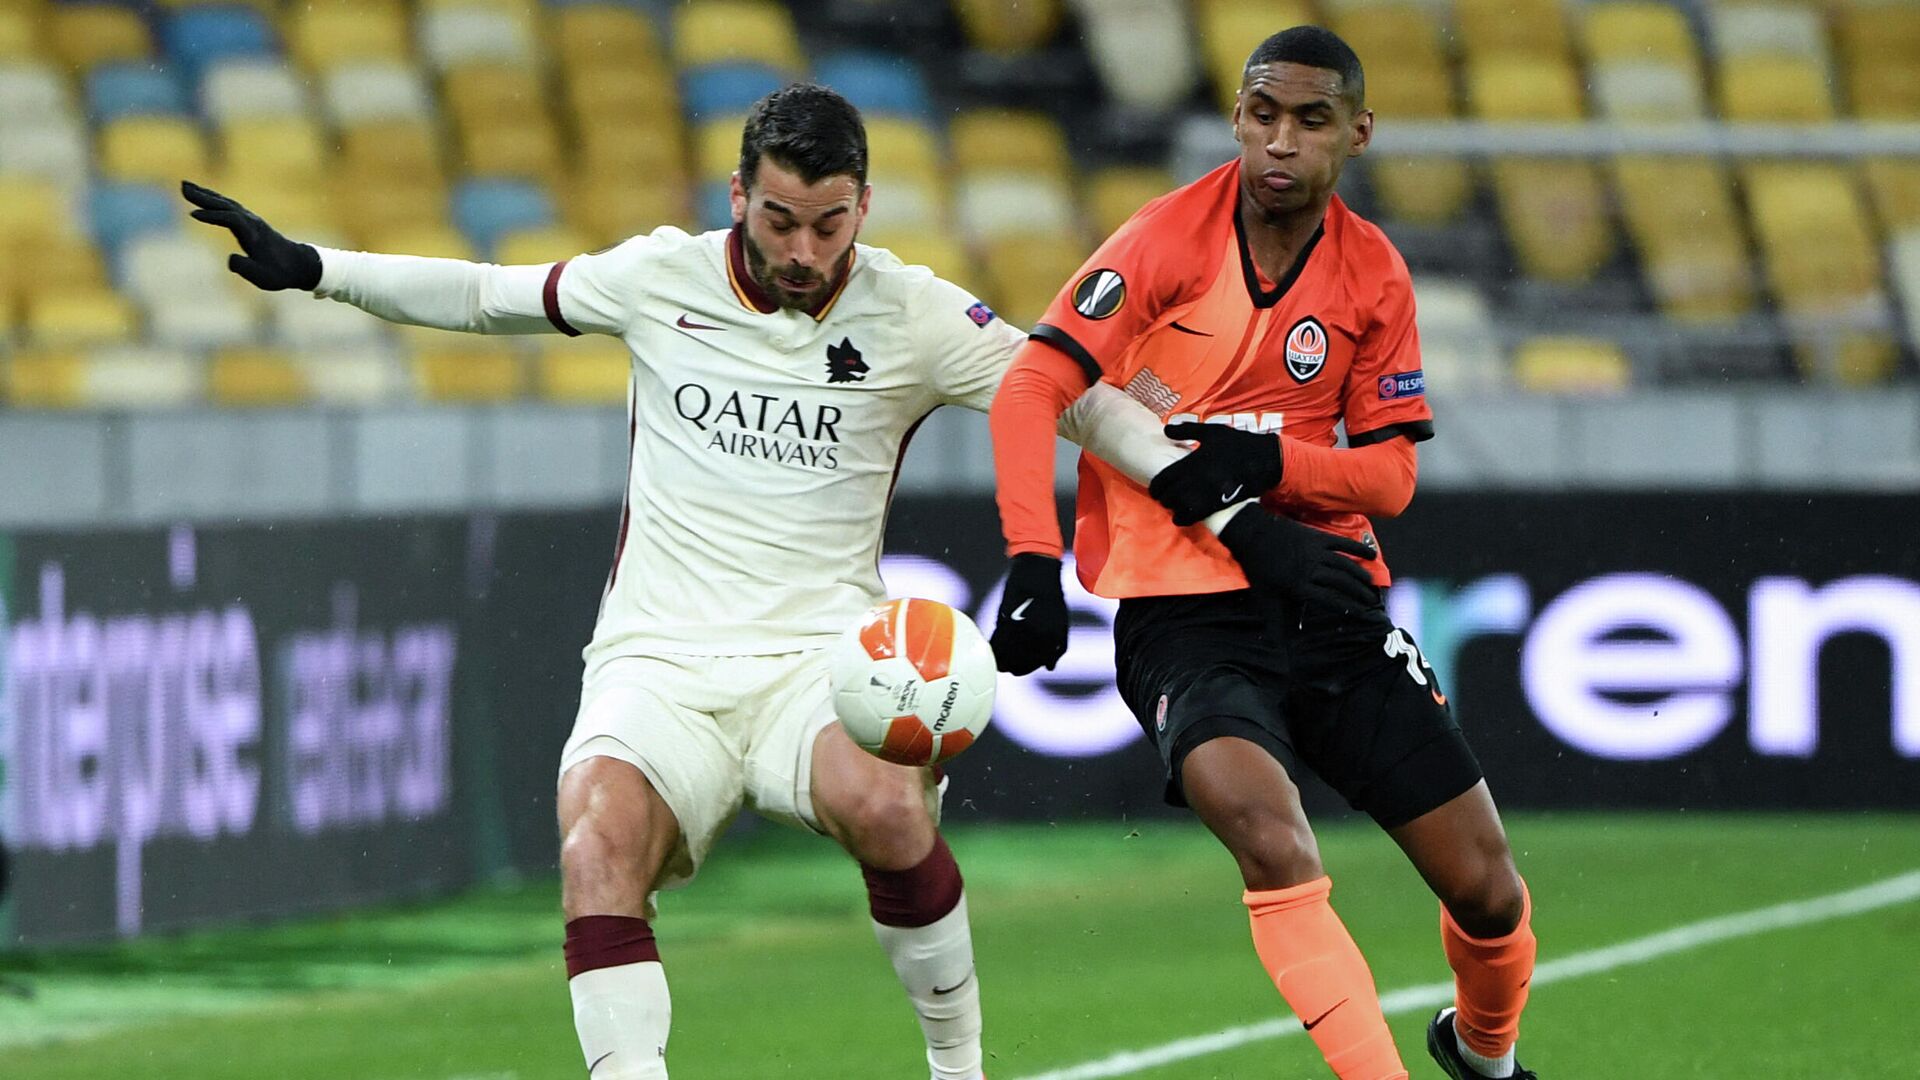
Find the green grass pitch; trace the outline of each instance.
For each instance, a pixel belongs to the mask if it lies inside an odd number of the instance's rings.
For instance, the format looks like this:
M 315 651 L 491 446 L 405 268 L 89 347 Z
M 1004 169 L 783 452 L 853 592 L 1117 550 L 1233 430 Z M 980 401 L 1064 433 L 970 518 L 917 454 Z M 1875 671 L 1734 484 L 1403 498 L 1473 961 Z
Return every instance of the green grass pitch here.
M 556 887 L 542 882 L 419 908 L 66 953 L 0 957 L 0 978 L 33 987 L 31 1001 L 0 993 L 0 1075 L 9 1080 L 260 1080 L 578 1080 L 582 1073 L 559 961 Z M 1253 957 L 1230 860 L 1190 821 L 1135 824 L 963 828 L 950 834 L 967 876 L 986 1010 L 990 1077 L 1011 1080 L 1280 1015 L 1284 1008 Z M 1537 987 L 1524 1024 L 1521 1059 L 1549 1080 L 1798 1077 L 1838 1080 L 1920 1076 L 1920 1041 L 1911 1036 L 1920 1001 L 1920 902 L 1909 902 L 1709 945 Z M 857 872 L 827 843 L 767 828 L 720 849 L 694 887 L 666 898 L 657 926 L 675 1000 L 669 1063 L 676 1078 L 924 1078 L 917 1028 L 869 931 Z M 1514 815 L 1508 824 L 1533 892 L 1543 962 L 1724 914 L 1829 894 L 1920 869 L 1920 819 L 1885 815 L 1758 816 Z M 1434 902 L 1388 840 L 1363 824 L 1341 823 L 1320 830 L 1337 906 L 1366 952 L 1382 991 L 1445 980 Z M 1328 1076 L 1307 1039 L 1283 1036 L 1130 1074 L 1148 1080 Z M 1440 1077 L 1423 1052 L 1424 1009 L 1391 1018 L 1414 1078 Z

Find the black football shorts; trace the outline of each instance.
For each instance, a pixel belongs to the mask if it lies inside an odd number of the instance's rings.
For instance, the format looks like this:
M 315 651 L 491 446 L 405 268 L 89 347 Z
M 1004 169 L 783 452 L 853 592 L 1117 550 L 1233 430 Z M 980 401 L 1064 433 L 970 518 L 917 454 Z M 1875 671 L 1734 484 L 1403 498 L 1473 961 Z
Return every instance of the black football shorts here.
M 1122 600 L 1115 624 L 1116 672 L 1121 695 L 1158 749 L 1167 770 L 1167 802 L 1185 806 L 1179 779 L 1185 756 L 1208 739 L 1231 735 L 1266 748 L 1292 775 L 1309 768 L 1353 806 L 1387 829 L 1409 822 L 1464 793 L 1482 778 L 1482 771 L 1452 717 L 1444 693 L 1411 637 L 1391 625 L 1382 606 L 1355 614 L 1309 613 L 1305 618 L 1283 601 L 1245 591 Z

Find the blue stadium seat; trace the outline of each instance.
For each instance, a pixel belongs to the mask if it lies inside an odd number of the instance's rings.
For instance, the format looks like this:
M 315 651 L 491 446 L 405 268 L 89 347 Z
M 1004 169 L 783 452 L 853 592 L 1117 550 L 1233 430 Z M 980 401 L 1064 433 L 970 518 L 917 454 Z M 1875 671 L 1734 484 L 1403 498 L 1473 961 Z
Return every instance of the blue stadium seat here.
M 167 55 L 197 82 L 201 72 L 212 63 L 228 57 L 274 55 L 279 52 L 272 28 L 261 13 L 251 8 L 225 5 L 207 5 L 185 8 L 175 13 L 164 29 L 163 38 Z
M 182 218 L 181 201 L 177 194 L 160 185 L 128 182 L 99 183 L 90 191 L 88 203 L 93 235 L 98 245 L 109 252 L 117 252 L 126 242 L 143 233 L 178 229 Z
M 190 112 L 188 102 L 180 84 L 168 70 L 142 62 L 108 64 L 90 71 L 86 78 L 87 107 L 95 122 L 101 125 L 131 115 L 181 115 Z
M 699 227 L 704 230 L 729 228 L 733 225 L 728 182 L 708 182 L 700 186 L 695 198 L 695 209 Z
M 785 85 L 790 80 L 784 74 L 764 65 L 752 63 L 706 65 L 686 72 L 682 79 L 683 100 L 689 117 L 696 121 L 744 113 L 759 98 Z
M 931 123 L 934 115 L 931 101 L 919 69 L 912 62 L 873 52 L 841 52 L 822 59 L 816 66 L 814 77 L 818 82 L 839 92 L 864 113 L 890 115 Z
M 454 224 L 480 251 L 491 254 L 500 236 L 515 230 L 551 226 L 557 221 L 552 198 L 540 186 L 522 181 L 495 179 L 474 179 L 462 182 L 452 194 L 450 212 Z

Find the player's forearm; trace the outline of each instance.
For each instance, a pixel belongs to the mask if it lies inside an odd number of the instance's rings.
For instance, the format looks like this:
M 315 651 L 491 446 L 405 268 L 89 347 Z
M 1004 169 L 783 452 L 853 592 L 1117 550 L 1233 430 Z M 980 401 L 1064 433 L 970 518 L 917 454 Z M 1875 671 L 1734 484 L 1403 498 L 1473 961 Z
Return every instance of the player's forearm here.
M 1035 553 L 1058 557 L 1064 550 L 1054 498 L 1054 438 L 1063 414 L 1086 387 L 1086 378 L 1071 361 L 1050 347 L 1029 341 L 1018 351 L 999 388 L 989 412 L 996 474 L 996 496 L 1009 555 Z
M 456 260 L 318 248 L 322 266 L 321 278 L 314 295 L 345 302 L 389 321 L 451 330 L 496 334 L 551 332 L 543 296 L 549 266 L 500 266 Z
M 1393 438 L 1366 446 L 1348 449 L 1320 446 L 1283 435 L 1281 440 L 1284 469 L 1276 493 L 1289 501 L 1332 512 L 1353 512 L 1375 517 L 1396 517 L 1410 503 L 1417 481 L 1417 446 L 1406 438 Z
M 1186 455 L 1187 449 L 1164 436 L 1162 423 L 1152 411 L 1109 383 L 1097 382 L 1087 389 L 1061 417 L 1058 433 L 1144 486 L 1163 468 Z

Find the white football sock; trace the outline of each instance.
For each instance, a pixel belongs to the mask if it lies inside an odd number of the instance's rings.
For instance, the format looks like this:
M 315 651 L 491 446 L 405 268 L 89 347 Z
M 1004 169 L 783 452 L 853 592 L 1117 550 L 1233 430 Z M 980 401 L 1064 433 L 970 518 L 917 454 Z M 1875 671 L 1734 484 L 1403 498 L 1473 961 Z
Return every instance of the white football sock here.
M 1456 1015 L 1454 1034 L 1457 1048 L 1463 1060 L 1477 1072 L 1486 1077 L 1493 1078 L 1511 1077 L 1516 1069 L 1516 1047 L 1510 1047 L 1505 1054 L 1498 1058 L 1487 1058 L 1476 1054 L 1459 1034 Z
M 979 1080 L 982 1064 L 981 1036 L 982 1014 L 964 893 L 953 910 L 930 925 L 915 928 L 889 926 L 874 922 L 876 936 L 889 958 L 919 1018 L 927 1044 L 927 1054 L 933 1080 Z
M 655 960 L 582 972 L 569 980 L 577 1033 L 591 1080 L 667 1080 L 665 1054 L 670 1025 L 671 1007 L 663 965 Z

